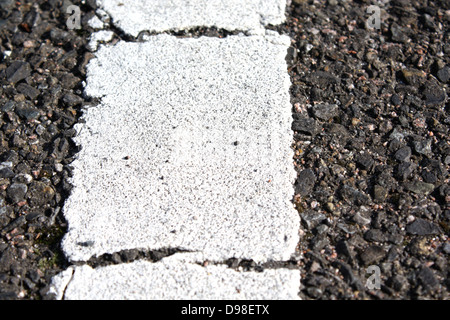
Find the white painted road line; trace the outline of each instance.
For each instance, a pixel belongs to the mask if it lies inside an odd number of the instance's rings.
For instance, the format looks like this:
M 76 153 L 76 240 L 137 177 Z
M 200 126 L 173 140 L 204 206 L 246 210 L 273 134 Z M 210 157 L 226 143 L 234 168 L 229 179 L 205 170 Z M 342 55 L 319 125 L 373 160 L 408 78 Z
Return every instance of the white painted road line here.
M 193 28 L 201 26 L 222 28 L 228 30 L 234 30 L 264 32 L 264 26 L 271 24 L 276 25 L 283 23 L 285 19 L 285 12 L 286 0 L 169 0 L 97 0 L 100 6 L 112 17 L 114 24 L 126 33 L 136 37 L 141 31 L 162 32 L 169 30 L 174 31 Z
M 177 39 L 171 35 L 152 36 L 144 43 L 119 43 L 112 47 L 102 47 L 88 67 L 88 84 L 85 92 L 94 97 L 103 97 L 100 105 L 87 110 L 84 116 L 85 123 L 77 126 L 78 135 L 75 140 L 82 148 L 74 164 L 73 190 L 63 209 L 70 228 L 62 243 L 69 260 L 87 260 L 93 256 L 129 249 L 150 249 L 173 248 L 202 252 L 207 259 L 219 261 L 234 257 L 261 261 L 290 259 L 298 242 L 299 215 L 292 205 L 294 176 L 291 123 L 290 84 L 285 60 L 289 39 L 283 36 L 232 36 L 224 38 Z
M 57 294 L 58 299 L 76 300 L 187 300 L 298 300 L 298 288 L 300 281 L 299 271 L 284 269 L 266 270 L 262 272 L 245 272 L 232 270 L 225 265 L 214 265 L 202 266 L 189 259 L 190 254 L 177 254 L 155 263 L 144 261 L 138 261 L 127 264 L 114 265 L 93 269 L 87 265 L 76 267 L 71 267 L 54 279 L 55 286 L 51 289 Z
M 285 0 L 132 0 L 98 0 L 117 27 L 134 36 L 145 30 L 158 32 L 203 26 L 248 31 L 251 36 L 240 35 L 223 38 L 206 37 L 182 39 L 167 35 L 146 36 L 143 42 L 119 42 L 113 46 L 103 44 L 88 65 L 86 95 L 100 99 L 100 104 L 85 110 L 83 122 L 75 126 L 78 134 L 74 141 L 82 147 L 73 163 L 72 192 L 64 207 L 64 214 L 69 228 L 61 246 L 69 261 L 87 261 L 92 257 L 129 249 L 152 250 L 172 248 L 191 252 L 177 253 L 158 262 L 138 261 L 92 269 L 88 265 L 72 266 L 53 279 L 53 292 L 62 299 L 298 299 L 300 276 L 299 270 L 271 269 L 260 272 L 244 272 L 230 269 L 223 263 L 230 258 L 250 259 L 259 262 L 288 260 L 292 257 L 299 239 L 299 216 L 292 203 L 296 174 L 293 163 L 290 94 L 290 80 L 285 59 L 290 42 L 288 37 L 264 30 L 264 25 L 281 23 L 284 19 Z

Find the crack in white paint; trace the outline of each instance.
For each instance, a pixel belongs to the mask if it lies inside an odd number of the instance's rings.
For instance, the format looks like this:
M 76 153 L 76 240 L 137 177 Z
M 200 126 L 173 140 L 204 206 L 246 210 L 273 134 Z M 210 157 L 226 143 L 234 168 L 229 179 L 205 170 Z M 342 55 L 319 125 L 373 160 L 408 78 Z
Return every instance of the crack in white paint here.
M 241 30 L 264 33 L 264 27 L 268 25 L 279 25 L 285 21 L 285 14 L 286 0 L 168 0 L 97 0 L 98 5 L 104 9 L 111 17 L 114 25 L 130 35 L 137 37 L 141 31 L 147 31 L 159 33 L 169 30 L 181 30 L 190 29 L 201 26 L 206 27 L 214 27 L 227 30 Z
M 210 265 L 202 266 L 197 263 L 204 257 L 197 254 L 176 254 L 154 263 L 140 260 L 131 263 L 101 267 L 94 269 L 86 265 L 74 267 L 64 273 L 70 272 L 72 276 L 63 273 L 53 278 L 51 292 L 56 294 L 59 299 L 63 298 L 67 300 L 168 300 L 223 300 L 297 300 L 300 282 L 300 275 L 298 271 L 283 269 L 265 270 L 261 272 L 244 272 L 233 270 L 224 265 Z

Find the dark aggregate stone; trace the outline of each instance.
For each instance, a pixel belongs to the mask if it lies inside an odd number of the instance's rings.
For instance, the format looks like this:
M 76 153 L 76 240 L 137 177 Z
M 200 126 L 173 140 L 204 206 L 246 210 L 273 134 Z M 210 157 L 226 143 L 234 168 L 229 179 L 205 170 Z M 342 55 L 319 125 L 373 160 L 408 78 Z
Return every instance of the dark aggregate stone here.
M 405 29 L 395 23 L 393 23 L 390 30 L 392 40 L 396 42 L 407 42 L 409 38 L 405 32 Z
M 12 83 L 16 83 L 28 77 L 31 73 L 31 68 L 29 63 L 24 61 L 14 61 L 6 70 L 6 79 L 7 81 Z
M 318 235 L 311 240 L 311 248 L 315 251 L 319 251 L 329 244 L 329 242 L 328 238 L 324 235 Z
M 73 107 L 82 103 L 83 101 L 84 100 L 80 97 L 76 95 L 71 93 L 67 93 L 67 94 L 63 96 L 62 100 L 66 106 L 71 107 Z
M 356 162 L 363 170 L 367 170 L 368 171 L 372 169 L 374 165 L 374 161 L 372 157 L 370 155 L 363 153 L 365 154 L 361 154 L 356 158 Z
M 450 242 L 449 244 L 448 242 L 444 244 L 442 249 L 444 253 L 445 252 L 446 254 L 450 254 Z
M 414 149 L 418 154 L 421 154 L 426 155 L 431 153 L 431 140 L 423 140 L 419 141 L 413 141 Z
M 424 237 L 416 237 L 408 244 L 407 249 L 410 252 L 416 256 L 418 256 L 422 255 L 427 256 L 429 253 L 429 249 L 427 245 L 427 239 Z
M 14 220 L 5 227 L 3 229 L 1 233 L 3 235 L 8 232 L 14 229 L 23 225 L 26 221 L 26 217 L 24 216 L 20 216 Z
M 42 206 L 48 203 L 52 200 L 55 195 L 55 191 L 51 185 L 40 181 L 34 181 L 30 184 L 29 189 L 29 204 L 32 206 Z
M 360 280 L 355 274 L 350 265 L 342 261 L 336 261 L 335 265 L 343 276 L 345 281 L 356 289 L 358 290 L 362 290 L 364 288 Z
M 0 3 L 0 7 L 2 10 L 9 11 L 14 7 L 15 1 L 13 0 L 1 0 Z
M 395 139 L 390 140 L 388 147 L 388 151 L 391 152 L 393 152 L 399 149 L 403 146 L 402 142 L 398 139 L 394 138 Z
M 327 134 L 328 134 L 333 137 L 332 141 L 344 145 L 347 143 L 350 138 L 350 135 L 347 129 L 342 125 L 335 123 L 331 123 L 333 124 L 326 125 L 325 127 Z
M 72 89 L 76 86 L 81 82 L 79 78 L 74 75 L 69 73 L 65 73 L 60 79 L 60 84 L 66 89 Z
M 20 201 L 24 200 L 25 196 L 27 192 L 28 188 L 26 184 L 19 183 L 15 183 L 11 185 L 10 185 L 7 190 L 7 196 L 10 201 L 14 203 L 20 202 Z
M 122 261 L 121 257 L 119 253 L 113 253 L 111 256 L 111 261 L 116 264 L 122 263 Z
M 310 194 L 315 183 L 316 177 L 314 173 L 311 169 L 305 169 L 299 173 L 299 177 L 297 181 L 296 189 L 296 193 L 306 196 Z
M 429 106 L 439 105 L 445 102 L 447 96 L 445 91 L 438 85 L 436 83 L 432 82 L 433 83 L 427 83 L 423 92 L 423 93 L 425 100 L 426 105 Z
M 18 292 L 16 291 L 7 291 L 7 289 L 2 289 L 0 293 L 0 300 L 16 300 L 17 296 L 18 296 Z
M 28 221 L 32 221 L 42 216 L 42 214 L 38 212 L 33 212 L 26 215 L 26 220 Z
M 350 186 L 346 185 L 345 185 L 340 188 L 340 195 L 343 200 L 357 205 L 361 205 L 368 204 L 370 200 L 370 197 L 361 191 L 358 190 Z
M 29 121 L 30 120 L 34 120 L 38 119 L 41 115 L 40 110 L 34 107 L 17 107 L 15 111 L 20 117 Z
M 389 286 L 393 288 L 394 290 L 399 291 L 405 291 L 409 289 L 409 284 L 408 280 L 405 276 L 401 275 L 395 275 L 390 278 L 389 281 Z
M 364 234 L 364 238 L 368 241 L 373 242 L 383 242 L 387 240 L 387 238 L 386 236 L 381 230 L 377 229 L 370 229 Z
M 407 84 L 414 86 L 418 86 L 423 84 L 426 80 L 426 75 L 423 71 L 416 69 L 412 68 L 403 69 L 401 72 Z
M 37 283 L 41 278 L 41 276 L 40 276 L 38 271 L 36 270 L 29 270 L 27 273 L 27 277 L 28 277 L 35 283 Z
M 382 186 L 376 185 L 374 187 L 374 200 L 380 202 L 384 202 L 388 195 L 388 190 Z
M 312 107 L 312 111 L 313 115 L 315 118 L 323 121 L 327 121 L 332 118 L 338 115 L 338 106 L 335 104 L 319 104 Z
M 403 162 L 404 161 L 409 161 L 410 158 L 412 154 L 412 152 L 410 147 L 404 147 L 397 150 L 394 156 L 396 160 Z
M 425 195 L 429 194 L 433 191 L 435 187 L 433 184 L 424 182 L 419 180 L 415 180 L 417 181 L 406 182 L 404 185 L 406 189 L 413 192 L 417 194 Z
M 448 82 L 450 79 L 450 67 L 447 66 L 441 69 L 437 72 L 437 76 L 440 81 L 444 83 Z
M 438 180 L 435 174 L 432 173 L 428 171 L 424 171 L 421 173 L 422 179 L 423 177 L 424 182 L 432 184 L 435 184 Z
M 323 291 L 319 288 L 315 287 L 309 287 L 306 289 L 309 296 L 315 299 L 319 299 L 323 294 Z
M 370 224 L 371 222 L 370 212 L 365 212 L 357 211 L 353 217 L 352 215 L 352 221 L 362 226 L 365 226 Z
M 391 101 L 395 106 L 396 104 L 396 106 L 401 104 L 402 100 L 401 99 L 397 94 L 393 94 L 391 97 Z
M 386 254 L 385 250 L 381 247 L 376 245 L 371 245 L 373 246 L 370 246 L 361 253 L 360 256 L 361 259 L 365 265 L 371 265 L 377 263 L 383 259 L 386 255 Z
M 307 134 L 313 136 L 318 132 L 318 128 L 314 119 L 308 118 L 300 118 L 296 120 L 295 120 L 292 125 L 292 130 Z
M 440 229 L 439 228 L 435 223 L 421 219 L 416 219 L 415 221 L 410 224 L 406 226 L 406 231 L 411 234 L 422 236 L 427 235 L 435 235 L 440 233 Z
M 134 261 L 138 256 L 139 252 L 136 250 L 126 250 L 122 252 L 121 257 L 124 262 Z
M 438 284 L 438 282 L 433 272 L 430 268 L 424 266 L 418 273 L 418 278 L 422 284 L 427 290 L 431 290 L 435 288 Z
M 406 180 L 413 175 L 414 171 L 416 170 L 418 166 L 416 163 L 406 162 L 401 162 L 397 167 L 396 176 L 402 181 Z
M 322 213 L 320 213 L 313 211 L 305 211 L 307 212 L 301 213 L 301 215 L 303 224 L 305 224 L 308 230 L 312 230 L 314 228 L 320 223 L 326 219 L 326 215 Z
M 0 169 L 0 178 L 7 178 L 7 179 L 11 178 L 15 176 L 14 171 L 7 167 L 5 168 Z
M 14 101 L 9 101 L 7 102 L 3 105 L 1 106 L 0 110 L 6 113 L 7 112 L 11 111 L 15 108 L 15 104 Z
M 21 83 L 17 86 L 17 90 L 21 93 L 22 93 L 27 97 L 30 99 L 36 99 L 40 92 L 39 90 L 25 83 Z

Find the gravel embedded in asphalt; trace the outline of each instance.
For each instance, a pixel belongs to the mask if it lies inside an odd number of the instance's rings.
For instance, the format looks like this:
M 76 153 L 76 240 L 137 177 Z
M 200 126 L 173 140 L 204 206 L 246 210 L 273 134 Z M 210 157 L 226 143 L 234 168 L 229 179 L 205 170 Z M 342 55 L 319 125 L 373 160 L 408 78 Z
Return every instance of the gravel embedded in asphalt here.
M 450 14 L 448 1 L 392 1 L 378 4 L 381 8 L 381 30 L 370 30 L 365 27 L 367 1 L 313 1 L 293 0 L 287 7 L 287 21 L 280 27 L 267 26 L 290 36 L 294 40 L 288 57 L 292 82 L 293 127 L 298 128 L 293 146 L 296 152 L 295 163 L 299 173 L 310 168 L 315 178 L 309 193 L 297 195 L 294 200 L 302 220 L 299 258 L 288 263 L 302 272 L 300 297 L 304 299 L 447 299 L 449 286 L 449 256 L 450 190 L 448 183 L 448 167 L 450 163 L 449 133 L 448 78 L 450 47 L 448 29 Z M 80 119 L 82 106 L 97 104 L 82 96 L 86 64 L 94 55 L 85 48 L 90 34 L 95 31 L 87 22 L 96 14 L 95 0 L 71 1 L 82 8 L 82 30 L 68 32 L 65 22 L 67 16 L 60 0 L 31 2 L 1 1 L 0 31 L 2 59 L 0 63 L 1 93 L 0 109 L 2 113 L 0 167 L 2 171 L 0 206 L 0 299 L 46 299 L 50 279 L 70 265 L 59 248 L 66 226 L 61 210 L 70 192 L 71 163 L 78 150 L 72 141 L 74 124 Z M 94 264 L 107 265 L 149 258 L 154 252 L 131 251 L 102 256 Z M 212 27 L 172 32 L 179 37 L 226 36 L 227 32 Z M 366 261 L 376 264 L 381 272 L 381 290 L 369 290 L 365 285 L 368 277 Z M 337 114 L 326 120 L 314 116 L 312 107 L 319 104 L 338 105 Z M 7 195 L 7 189 L 14 183 L 26 184 L 27 192 L 23 201 L 13 202 Z M 82 103 L 71 107 L 63 102 L 63 96 L 70 93 L 83 97 Z M 400 163 L 395 157 L 396 151 L 406 147 L 411 148 L 411 156 Z M 261 264 L 237 260 L 229 265 L 242 264 L 249 270 L 262 269 Z M 40 186 L 31 188 L 28 179 L 13 182 L 17 175 L 30 175 Z M 131 40 L 106 21 L 105 29 L 116 32 L 116 37 Z M 373 161 L 356 161 L 356 154 L 362 154 Z M 419 185 L 418 194 L 406 186 Z M 21 83 L 41 91 L 34 99 L 35 91 Z M 97 11 L 100 20 L 105 12 Z M 420 185 L 418 180 L 433 186 Z

